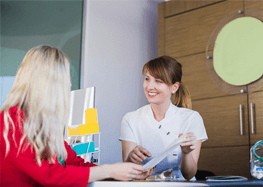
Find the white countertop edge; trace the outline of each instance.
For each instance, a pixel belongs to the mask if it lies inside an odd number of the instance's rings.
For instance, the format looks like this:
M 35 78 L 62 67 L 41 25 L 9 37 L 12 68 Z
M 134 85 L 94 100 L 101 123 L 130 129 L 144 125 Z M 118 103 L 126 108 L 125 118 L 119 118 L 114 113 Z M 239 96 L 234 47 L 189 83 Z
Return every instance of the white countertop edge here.
M 183 186 L 187 186 L 191 187 L 196 186 L 210 186 L 208 185 L 203 183 L 187 182 L 150 182 L 131 182 L 113 181 L 97 181 L 89 184 L 88 187 L 150 187 L 155 186 L 153 187 L 158 187 Z

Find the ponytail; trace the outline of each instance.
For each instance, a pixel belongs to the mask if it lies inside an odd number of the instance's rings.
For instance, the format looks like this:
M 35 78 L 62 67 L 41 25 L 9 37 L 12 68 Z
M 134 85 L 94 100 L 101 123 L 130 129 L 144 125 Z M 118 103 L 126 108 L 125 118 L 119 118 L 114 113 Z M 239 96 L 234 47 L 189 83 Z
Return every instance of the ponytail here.
M 171 97 L 171 102 L 178 107 L 189 108 L 187 109 L 192 109 L 192 106 L 190 93 L 186 86 L 181 81 L 179 88 L 174 95 L 173 93 Z

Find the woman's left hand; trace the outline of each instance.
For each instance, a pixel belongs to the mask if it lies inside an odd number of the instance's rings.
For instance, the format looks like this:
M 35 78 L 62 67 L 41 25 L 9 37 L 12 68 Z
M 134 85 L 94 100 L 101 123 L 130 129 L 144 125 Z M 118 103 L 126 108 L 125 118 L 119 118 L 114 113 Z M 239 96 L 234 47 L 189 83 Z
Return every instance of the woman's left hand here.
M 155 169 L 155 168 L 156 167 L 150 169 L 150 170 L 143 172 L 141 178 L 144 179 L 148 177 L 153 174 L 153 173 Z
M 184 154 L 187 154 L 194 150 L 196 147 L 197 142 L 196 137 L 194 134 L 195 133 L 189 132 L 191 133 L 187 133 L 185 137 L 185 139 L 180 146 L 181 146 L 181 149 Z M 184 134 L 179 134 L 179 138 L 180 137 Z

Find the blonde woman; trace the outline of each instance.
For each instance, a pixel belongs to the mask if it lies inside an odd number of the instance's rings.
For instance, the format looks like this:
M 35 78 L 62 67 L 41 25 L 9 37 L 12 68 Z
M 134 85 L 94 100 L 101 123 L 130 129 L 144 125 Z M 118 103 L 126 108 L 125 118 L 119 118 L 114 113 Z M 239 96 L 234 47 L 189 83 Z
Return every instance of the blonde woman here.
M 141 165 L 130 163 L 119 163 L 108 165 L 97 166 L 90 163 L 84 163 L 83 159 L 76 156 L 76 154 L 63 139 L 64 132 L 67 122 L 67 117 L 69 113 L 69 102 L 71 82 L 70 81 L 70 60 L 66 55 L 57 49 L 47 46 L 37 46 L 29 50 L 25 56 L 19 68 L 12 88 L 0 112 L 0 125 L 1 137 L 0 141 L 1 171 L 1 186 L 86 186 L 90 182 L 110 178 L 121 180 L 142 179 L 148 176 L 150 172 L 142 173 L 143 169 Z
M 202 141 L 206 141 L 207 137 L 202 118 L 198 112 L 191 110 L 191 98 L 188 90 L 181 81 L 182 77 L 182 65 L 172 58 L 167 56 L 162 56 L 146 63 L 143 68 L 142 72 L 145 78 L 143 85 L 144 91 L 147 99 L 150 104 L 143 107 L 133 112 L 126 114 L 123 119 L 121 127 L 121 133 L 123 161 L 146 164 L 152 157 L 154 157 L 160 153 L 171 143 L 183 134 L 186 134 L 186 139 L 181 146 L 170 152 L 168 156 L 156 166 L 153 175 L 160 175 L 163 171 L 172 169 L 174 179 L 193 179 L 197 171 L 197 165 Z

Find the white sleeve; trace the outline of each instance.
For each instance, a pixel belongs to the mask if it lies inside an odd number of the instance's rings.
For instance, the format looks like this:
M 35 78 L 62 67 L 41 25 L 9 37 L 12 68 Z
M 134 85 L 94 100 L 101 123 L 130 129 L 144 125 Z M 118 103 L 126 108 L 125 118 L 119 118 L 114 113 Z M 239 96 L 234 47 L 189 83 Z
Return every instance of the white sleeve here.
M 123 117 L 123 118 L 121 126 L 121 134 L 119 140 L 122 140 L 134 142 L 138 144 L 138 141 L 137 143 L 136 138 L 132 128 L 130 124 L 128 119 L 127 114 Z
M 206 141 L 208 138 L 205 128 L 203 120 L 201 116 L 198 112 L 194 112 L 194 113 L 190 119 L 190 127 L 188 132 L 193 132 L 197 138 L 197 140 L 202 140 L 202 142 Z

